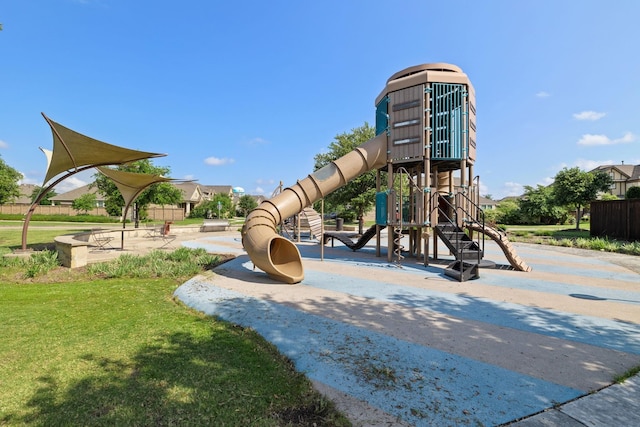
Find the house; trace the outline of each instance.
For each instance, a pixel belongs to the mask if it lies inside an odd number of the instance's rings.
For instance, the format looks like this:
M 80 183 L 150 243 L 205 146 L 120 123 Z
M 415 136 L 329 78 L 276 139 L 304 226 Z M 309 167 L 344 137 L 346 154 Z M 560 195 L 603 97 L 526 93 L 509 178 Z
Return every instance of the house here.
M 206 200 L 211 200 L 215 194 L 225 194 L 234 200 L 234 196 L 233 187 L 229 185 L 201 185 L 202 191 Z
M 617 165 L 601 165 L 591 171 L 592 172 L 600 170 L 609 174 L 613 181 L 609 193 L 618 197 L 619 198 L 624 199 L 627 191 L 630 187 L 636 186 L 640 186 L 640 165 L 626 165 L 624 163 Z
M 181 191 L 182 195 L 182 199 L 177 206 L 183 210 L 185 217 L 188 216 L 192 209 L 203 202 L 212 199 L 215 194 L 226 194 L 233 198 L 232 186 L 228 185 L 214 186 L 216 185 L 203 185 L 193 182 L 184 182 L 182 183 L 169 183 Z M 74 200 L 86 193 L 95 193 L 97 198 L 96 203 L 98 207 L 104 207 L 104 197 L 98 192 L 97 187 L 93 187 L 89 184 L 55 196 L 50 199 L 55 206 L 71 206 Z
M 188 216 L 193 208 L 205 200 L 205 196 L 200 185 L 194 182 L 186 182 L 182 183 L 174 183 L 173 185 L 181 191 L 182 195 L 182 201 L 178 205 L 178 207 L 182 208 L 186 217 Z
M 71 206 L 74 200 L 87 193 L 92 193 L 96 195 L 96 207 L 104 207 L 105 202 L 104 197 L 100 194 L 95 186 L 91 187 L 91 184 L 88 184 L 65 193 L 59 194 L 48 199 L 51 201 L 53 206 Z
M 496 209 L 499 202 L 482 196 L 480 196 L 479 199 L 479 207 L 483 210 L 491 210 Z
M 36 185 L 32 184 L 20 184 L 19 187 L 20 196 L 10 202 L 13 204 L 18 205 L 26 205 L 28 206 L 32 204 L 31 196 L 33 192 L 36 188 Z

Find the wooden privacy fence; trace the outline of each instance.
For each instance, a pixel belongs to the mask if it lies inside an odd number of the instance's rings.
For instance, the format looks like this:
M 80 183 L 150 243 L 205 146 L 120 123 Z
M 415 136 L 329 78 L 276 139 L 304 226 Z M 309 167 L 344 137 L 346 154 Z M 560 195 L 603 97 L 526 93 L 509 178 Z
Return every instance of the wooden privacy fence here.
M 633 241 L 640 240 L 640 199 L 630 199 L 626 200 L 600 201 L 590 202 L 590 235 L 596 237 L 606 237 L 624 240 Z
M 185 218 L 184 210 L 182 208 L 166 207 L 149 207 L 147 210 L 149 219 L 156 221 L 179 221 Z M 85 212 L 78 212 L 68 205 L 49 206 L 47 205 L 38 205 L 34 212 L 35 214 L 50 215 L 62 215 L 75 216 L 81 214 Z M 25 215 L 29 209 L 29 205 L 9 204 L 7 205 L 0 205 L 0 214 L 16 214 Z M 87 213 L 91 215 L 104 216 L 108 216 L 105 208 L 95 208 Z

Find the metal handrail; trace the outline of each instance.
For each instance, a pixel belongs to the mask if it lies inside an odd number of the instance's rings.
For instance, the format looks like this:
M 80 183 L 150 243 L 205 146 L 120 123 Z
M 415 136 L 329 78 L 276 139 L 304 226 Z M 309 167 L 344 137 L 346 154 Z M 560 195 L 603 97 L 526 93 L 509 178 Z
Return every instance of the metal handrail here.
M 438 213 L 438 217 L 447 220 L 443 222 L 462 228 L 461 225 L 467 227 L 471 224 L 477 224 L 483 231 L 485 228 L 485 215 L 483 210 L 468 196 L 463 192 L 456 193 L 454 199 L 454 203 L 452 203 L 438 192 L 434 192 L 429 199 L 430 208 L 429 215 L 430 217 L 436 209 Z M 462 256 L 460 242 L 458 238 L 455 247 L 460 262 L 461 280 L 462 280 Z M 478 232 L 477 243 L 478 247 L 481 248 L 483 254 L 485 250 L 485 236 L 482 232 L 482 242 L 480 242 L 480 237 Z M 452 218 L 440 207 L 440 200 L 443 200 L 445 204 L 453 213 Z M 478 266 L 481 260 L 481 252 L 478 250 Z M 463 221 L 460 223 L 460 214 L 463 215 Z M 471 213 L 467 207 L 472 209 Z

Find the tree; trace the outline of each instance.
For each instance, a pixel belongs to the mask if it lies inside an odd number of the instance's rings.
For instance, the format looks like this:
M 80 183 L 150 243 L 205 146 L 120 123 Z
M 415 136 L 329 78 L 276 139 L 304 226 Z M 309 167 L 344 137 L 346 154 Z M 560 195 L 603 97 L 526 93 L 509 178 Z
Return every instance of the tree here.
M 22 174 L 15 169 L 6 164 L 0 156 L 0 206 L 20 196 L 20 191 L 18 183 L 22 178 Z
M 598 192 L 603 192 L 608 190 L 612 183 L 612 178 L 605 172 L 601 170 L 593 172 L 585 172 L 576 167 L 568 169 L 564 168 L 554 177 L 553 194 L 557 204 L 567 206 L 575 207 L 576 213 L 576 230 L 579 229 L 581 214 L 581 209 L 597 197 Z
M 167 182 L 153 184 L 145 189 L 135 200 L 134 209 L 136 209 L 135 216 L 138 220 L 147 218 L 146 209 L 150 203 L 161 205 L 176 204 L 182 200 L 182 194 L 179 189 Z M 116 186 L 111 179 L 102 174 L 98 173 L 94 175 L 95 181 L 92 185 L 95 185 L 100 193 L 105 196 L 105 208 L 110 216 L 118 216 L 122 214 L 122 209 L 125 203 L 123 198 Z M 170 167 L 160 167 L 154 166 L 149 158 L 117 166 L 118 170 L 129 172 L 166 176 L 170 173 Z
M 525 217 L 526 223 L 543 224 L 549 225 L 551 224 L 564 223 L 568 215 L 567 209 L 562 206 L 558 206 L 555 202 L 553 194 L 552 188 L 547 186 L 537 185 L 537 187 L 525 186 L 525 194 L 518 202 L 521 212 Z
M 83 211 L 86 215 L 90 211 L 94 209 L 96 205 L 97 198 L 95 193 L 86 193 L 76 198 L 72 203 L 72 208 L 77 211 Z
M 246 217 L 249 212 L 257 207 L 257 202 L 253 196 L 246 195 L 241 196 L 237 205 L 237 210 L 242 215 L 240 216 Z
M 214 195 L 212 199 L 199 205 L 192 210 L 189 215 L 190 218 L 207 218 L 214 217 L 222 219 L 230 217 L 234 211 L 231 197 L 227 194 L 218 193 Z
M 601 195 L 599 200 L 604 201 L 612 201 L 619 200 L 619 198 L 615 195 L 608 193 L 604 193 Z
M 640 199 L 640 187 L 638 186 L 634 186 L 627 189 L 625 196 L 626 199 Z
M 495 215 L 492 211 L 493 220 L 497 223 L 511 225 L 521 224 L 523 222 L 522 213 L 519 207 L 519 203 L 515 200 L 508 199 L 504 200 L 498 204 L 495 210 Z
M 376 184 L 376 171 L 369 171 L 357 177 L 341 188 L 325 196 L 325 210 L 330 211 L 336 211 L 339 217 L 345 210 L 354 212 L 359 221 L 359 233 L 362 234 L 364 230 L 364 216 L 373 206 L 375 202 Z M 336 136 L 334 141 L 330 143 L 328 152 L 317 154 L 314 158 L 315 164 L 314 171 L 321 168 L 354 150 L 358 146 L 364 143 L 375 136 L 375 128 L 365 122 L 363 126 L 353 129 L 348 133 L 343 133 Z
M 57 195 L 57 193 L 53 190 L 51 190 L 40 200 L 39 204 L 42 205 L 52 205 L 52 201 L 50 199 L 53 197 Z M 31 202 L 33 203 L 40 194 L 40 193 L 43 189 L 43 188 L 39 186 L 35 186 L 30 196 Z

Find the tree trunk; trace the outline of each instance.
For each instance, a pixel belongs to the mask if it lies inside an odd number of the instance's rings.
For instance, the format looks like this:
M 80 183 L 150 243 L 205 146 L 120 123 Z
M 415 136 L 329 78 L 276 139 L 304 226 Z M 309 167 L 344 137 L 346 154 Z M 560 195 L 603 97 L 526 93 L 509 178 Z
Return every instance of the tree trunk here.
M 578 205 L 576 207 L 576 231 L 578 231 L 580 226 L 581 212 L 581 207 L 582 206 Z

